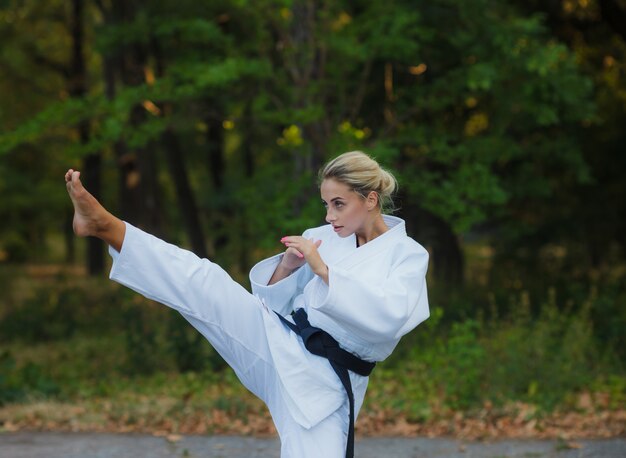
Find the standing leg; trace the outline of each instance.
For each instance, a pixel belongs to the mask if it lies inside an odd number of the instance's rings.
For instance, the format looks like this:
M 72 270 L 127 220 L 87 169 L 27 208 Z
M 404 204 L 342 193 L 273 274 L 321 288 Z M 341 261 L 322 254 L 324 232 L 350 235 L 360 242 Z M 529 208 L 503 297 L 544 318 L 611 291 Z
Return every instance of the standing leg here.
M 268 400 L 267 404 L 279 434 L 281 443 L 281 458 L 345 458 L 348 433 L 348 421 L 349 407 L 347 395 L 344 403 L 338 409 L 312 428 L 306 429 L 295 421 L 291 415 L 278 389 L 268 391 Z

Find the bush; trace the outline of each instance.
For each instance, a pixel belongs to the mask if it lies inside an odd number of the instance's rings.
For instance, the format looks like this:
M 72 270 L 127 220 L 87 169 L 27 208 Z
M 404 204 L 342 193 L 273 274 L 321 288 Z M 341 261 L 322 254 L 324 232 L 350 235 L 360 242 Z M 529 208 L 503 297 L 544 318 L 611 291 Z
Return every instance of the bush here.
M 554 291 L 550 291 L 548 300 L 541 306 L 539 317 L 532 319 L 527 301 L 522 297 L 516 308 L 517 312 L 507 321 L 492 322 L 489 326 L 489 335 L 484 337 L 492 363 L 484 368 L 487 379 L 486 383 L 493 388 L 493 392 L 501 399 L 518 399 L 537 403 L 547 408 L 552 408 L 565 399 L 567 394 L 580 390 L 591 383 L 602 363 L 598 357 L 598 341 L 594 339 L 592 326 L 589 314 L 589 303 L 584 304 L 576 310 L 567 307 L 559 309 Z
M 444 386 L 448 405 L 453 408 L 465 409 L 479 402 L 484 396 L 483 388 L 484 382 L 484 369 L 487 361 L 485 349 L 482 342 L 478 339 L 480 325 L 477 321 L 470 319 L 463 322 L 453 323 L 449 338 L 447 339 L 445 355 L 443 361 L 444 365 L 441 374 L 446 382 Z
M 445 325 L 440 308 L 433 308 L 435 321 L 429 325 L 427 321 L 403 339 L 392 357 L 380 365 L 390 376 L 374 371 L 374 377 L 381 377 L 378 382 L 399 386 L 415 408 L 414 416 L 419 418 L 425 415 L 427 404 L 434 404 L 454 409 L 480 408 L 486 400 L 500 404 L 512 401 L 521 401 L 535 404 L 544 409 L 550 410 L 575 398 L 575 394 L 593 386 L 606 388 L 614 398 L 622 396 L 618 380 L 624 380 L 624 369 L 617 352 L 606 347 L 595 334 L 591 311 L 598 298 L 592 295 L 576 307 L 571 300 L 559 306 L 555 292 L 551 290 L 543 303 L 536 306 L 537 316 L 533 314 L 528 293 L 522 292 L 511 303 L 511 313 L 503 317 L 492 316 L 488 321 L 479 316 Z
M 167 347 L 174 359 L 176 366 L 180 372 L 194 372 L 199 371 L 205 368 L 207 363 L 207 353 L 205 349 L 206 339 L 196 330 L 177 312 L 172 311 L 169 315 L 167 331 Z
M 30 362 L 20 367 L 17 366 L 15 360 L 10 352 L 6 351 L 0 354 L 0 406 L 10 402 L 16 402 L 24 399 L 27 395 L 35 393 L 48 397 L 58 394 L 60 390 L 57 384 L 50 379 L 45 373 L 44 369 L 40 366 Z
M 166 337 L 167 339 L 167 347 L 174 360 L 177 367 L 180 372 L 197 372 L 209 368 L 215 372 L 221 371 L 228 366 L 222 357 L 211 346 L 204 336 L 198 331 L 179 313 L 172 310 L 169 315 L 168 325 Z
M 9 300 L 0 316 L 0 341 L 7 342 L 15 341 L 28 342 L 47 342 L 72 338 L 77 331 L 93 334 L 101 334 L 118 327 L 121 320 L 113 310 L 121 303 L 119 292 L 107 284 L 96 282 L 80 286 L 68 285 L 62 277 L 58 277 L 56 282 L 51 285 L 37 287 L 29 298 L 20 302 Z
M 146 319 L 146 315 L 145 304 L 141 304 L 141 298 L 137 297 L 137 301 L 126 308 L 123 312 L 126 349 L 126 357 L 125 372 L 129 375 L 140 374 L 145 375 L 154 373 L 159 366 L 160 361 L 162 358 L 163 349 L 158 347 L 156 336 L 156 331 L 152 322 Z
M 76 328 L 75 309 L 77 296 L 76 291 L 52 289 L 38 289 L 32 298 L 23 303 L 12 308 L 5 314 L 0 324 L 0 338 L 4 341 L 18 340 L 30 342 L 42 342 L 67 338 L 72 336 Z

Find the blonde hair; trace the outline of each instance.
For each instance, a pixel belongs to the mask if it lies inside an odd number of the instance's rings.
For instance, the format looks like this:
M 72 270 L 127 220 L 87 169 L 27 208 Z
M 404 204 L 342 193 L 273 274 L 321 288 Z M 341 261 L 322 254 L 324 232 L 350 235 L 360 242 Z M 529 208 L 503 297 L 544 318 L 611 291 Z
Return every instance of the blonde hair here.
M 326 179 L 332 178 L 344 184 L 365 199 L 372 190 L 378 194 L 378 206 L 382 213 L 394 211 L 392 196 L 398 188 L 398 183 L 394 175 L 380 166 L 376 160 L 361 151 L 351 151 L 342 154 L 326 163 L 320 170 L 318 174 L 318 186 Z

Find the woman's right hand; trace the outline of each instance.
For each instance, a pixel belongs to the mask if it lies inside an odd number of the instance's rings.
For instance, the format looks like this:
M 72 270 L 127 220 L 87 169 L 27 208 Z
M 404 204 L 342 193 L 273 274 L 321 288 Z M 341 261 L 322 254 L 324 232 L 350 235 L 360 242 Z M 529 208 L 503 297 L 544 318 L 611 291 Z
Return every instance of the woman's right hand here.
M 294 270 L 300 267 L 306 263 L 306 261 L 303 254 L 296 249 L 292 247 L 288 247 L 285 251 L 281 262 L 282 266 L 290 270 Z M 319 248 L 322 242 L 322 239 L 314 241 L 315 245 Z

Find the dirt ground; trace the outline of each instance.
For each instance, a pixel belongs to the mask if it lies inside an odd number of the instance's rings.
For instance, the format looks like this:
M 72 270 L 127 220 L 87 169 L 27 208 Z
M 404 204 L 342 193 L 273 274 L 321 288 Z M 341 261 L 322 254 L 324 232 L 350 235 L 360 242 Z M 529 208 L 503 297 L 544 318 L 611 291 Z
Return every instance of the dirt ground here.
M 270 457 L 278 458 L 280 454 L 280 444 L 277 438 L 264 439 L 260 438 L 235 436 L 184 436 L 172 435 L 160 437 L 142 434 L 80 433 L 38 432 L 22 431 L 9 433 L 0 433 L 0 457 L 7 458 L 154 458 L 178 457 L 182 458 L 223 457 L 233 458 Z M 567 458 L 597 457 L 614 458 L 626 457 L 626 438 L 571 440 L 497 440 L 485 442 L 467 441 L 443 438 L 357 438 L 354 455 L 359 458 L 399 457 L 408 458 L 540 458 L 548 457 Z

